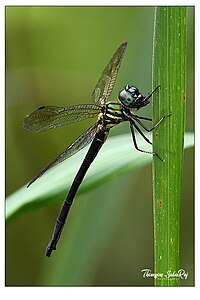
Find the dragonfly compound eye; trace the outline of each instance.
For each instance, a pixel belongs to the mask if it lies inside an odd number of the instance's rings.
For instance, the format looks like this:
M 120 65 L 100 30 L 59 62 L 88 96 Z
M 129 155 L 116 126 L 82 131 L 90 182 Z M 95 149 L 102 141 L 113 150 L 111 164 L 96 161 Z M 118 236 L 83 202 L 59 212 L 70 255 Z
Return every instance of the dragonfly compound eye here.
M 135 87 L 134 87 L 127 85 L 124 90 L 122 90 L 119 94 L 119 99 L 123 105 L 129 107 L 129 108 L 133 108 L 138 97 L 139 93 L 138 89 Z

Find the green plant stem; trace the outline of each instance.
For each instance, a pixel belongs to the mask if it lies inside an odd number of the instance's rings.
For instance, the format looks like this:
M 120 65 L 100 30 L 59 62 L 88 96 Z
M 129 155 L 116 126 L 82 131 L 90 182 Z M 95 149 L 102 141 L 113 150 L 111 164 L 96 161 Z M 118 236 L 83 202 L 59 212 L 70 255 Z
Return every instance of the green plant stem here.
M 158 153 L 162 157 L 163 161 L 154 156 L 153 165 L 153 184 L 154 198 L 153 202 L 154 210 L 154 273 L 163 274 L 163 277 L 158 277 L 155 281 L 156 286 L 179 286 L 179 278 L 167 276 L 168 272 L 173 273 L 177 273 L 180 267 L 179 262 L 180 248 L 179 250 L 180 234 L 180 206 L 183 157 L 184 131 L 185 119 L 186 79 L 186 7 L 157 7 L 155 11 L 154 35 L 153 74 L 153 87 L 160 85 L 160 91 L 154 96 L 153 109 L 153 118 L 155 122 L 165 115 L 172 114 L 169 118 L 165 119 L 159 127 L 155 129 L 153 136 L 154 151 Z

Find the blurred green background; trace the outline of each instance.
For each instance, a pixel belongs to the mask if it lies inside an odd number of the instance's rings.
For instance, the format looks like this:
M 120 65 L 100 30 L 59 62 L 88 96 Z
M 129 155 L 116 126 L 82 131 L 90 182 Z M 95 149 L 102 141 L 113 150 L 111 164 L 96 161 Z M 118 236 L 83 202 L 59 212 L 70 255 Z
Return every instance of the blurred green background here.
M 104 68 L 118 46 L 124 41 L 128 41 L 128 46 L 111 99 L 116 97 L 125 84 L 137 85 L 143 94 L 147 94 L 151 89 L 151 68 L 154 7 L 6 7 L 6 16 L 6 194 L 9 195 L 20 187 L 25 184 L 91 124 L 94 120 L 85 121 L 40 134 L 32 134 L 24 131 L 22 125 L 23 117 L 41 105 L 51 105 L 66 106 L 81 103 L 90 103 L 90 96 Z M 49 260 L 45 255 L 45 248 L 50 238 L 60 205 L 49 206 L 34 210 L 15 219 L 6 228 L 6 285 L 27 285 L 31 286 L 56 285 L 74 286 L 93 285 L 147 286 L 153 284 L 153 279 L 142 278 L 141 270 L 145 268 L 153 269 L 153 230 L 151 165 L 136 172 L 119 177 L 85 194 L 77 196 L 69 217 L 67 228 L 63 233 L 58 249 Z M 189 278 L 180 284 L 190 286 L 194 284 L 193 274 L 194 270 L 194 237 L 193 152 L 191 148 L 185 151 L 183 186 L 181 205 L 181 258 L 180 267 L 185 269 L 189 274 Z M 194 8 L 188 8 L 187 33 L 188 54 L 187 59 L 187 108 L 186 131 L 193 131 L 194 47 Z M 121 134 L 130 131 L 126 123 L 112 129 L 111 135 Z M 142 110 L 139 115 L 151 116 L 151 105 Z M 107 236 L 102 244 L 98 228 Z M 104 210 L 106 223 L 98 213 L 99 209 Z M 115 209 L 115 202 L 121 202 L 120 210 Z M 63 199 L 57 199 L 62 203 Z

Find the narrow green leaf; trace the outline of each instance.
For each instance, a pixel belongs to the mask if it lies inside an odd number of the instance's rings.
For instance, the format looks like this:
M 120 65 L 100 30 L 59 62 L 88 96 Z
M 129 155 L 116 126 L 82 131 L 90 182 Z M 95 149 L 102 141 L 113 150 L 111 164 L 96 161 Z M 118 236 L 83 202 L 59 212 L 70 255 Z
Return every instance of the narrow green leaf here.
M 33 185 L 28 188 L 25 186 L 21 188 L 8 197 L 6 203 L 6 220 L 9 221 L 14 218 L 27 211 L 38 208 L 47 204 L 50 205 L 63 201 L 67 190 L 70 188 L 73 179 L 83 159 L 88 147 L 72 157 L 50 170 L 33 184 Z M 130 134 L 126 134 L 115 137 L 110 137 L 101 150 L 91 167 L 81 185 L 79 191 L 81 193 L 100 185 L 118 176 L 135 170 L 151 162 L 153 156 L 139 152 L 134 149 Z M 186 147 L 190 147 L 193 146 L 194 142 L 192 133 L 187 133 Z M 141 148 L 150 150 L 144 140 L 140 140 L 140 144 Z
M 180 248 L 179 250 L 180 236 L 180 206 L 183 159 L 184 128 L 185 122 L 186 74 L 186 7 L 157 7 L 155 13 L 154 37 L 153 76 L 153 86 L 161 85 L 159 95 L 155 95 L 153 105 L 153 120 L 158 121 L 163 115 L 173 114 L 165 120 L 154 132 L 153 137 L 154 151 L 159 153 L 163 161 L 154 156 L 153 165 L 154 210 L 154 261 L 155 273 L 167 274 L 167 272 L 177 273 L 180 267 L 179 262 Z M 179 286 L 179 278 L 163 276 L 155 279 L 155 286 Z

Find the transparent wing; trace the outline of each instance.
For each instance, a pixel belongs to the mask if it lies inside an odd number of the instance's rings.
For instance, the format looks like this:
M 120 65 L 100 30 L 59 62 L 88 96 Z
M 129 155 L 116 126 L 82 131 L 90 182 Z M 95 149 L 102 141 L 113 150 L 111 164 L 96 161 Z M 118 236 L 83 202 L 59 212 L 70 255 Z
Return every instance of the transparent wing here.
M 109 97 L 113 89 L 116 79 L 121 63 L 123 56 L 127 46 L 127 42 L 125 42 L 117 49 L 112 58 L 104 70 L 92 94 L 92 101 L 96 103 L 102 104 L 106 104 L 105 103 Z
M 76 153 L 89 144 L 94 137 L 97 130 L 98 123 L 95 123 L 94 125 L 89 128 L 81 135 L 71 144 L 55 159 L 49 164 L 37 175 L 30 181 L 27 187 L 29 186 L 36 180 L 40 177 L 48 170 L 54 166 L 68 158 Z
M 39 132 L 44 131 L 61 126 L 72 123 L 77 122 L 84 119 L 96 117 L 100 111 L 100 107 L 95 104 L 84 104 L 78 105 L 68 107 L 48 106 L 43 106 L 39 108 L 33 112 L 29 115 L 25 117 L 23 125 L 26 130 L 35 132 Z

